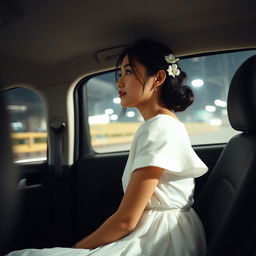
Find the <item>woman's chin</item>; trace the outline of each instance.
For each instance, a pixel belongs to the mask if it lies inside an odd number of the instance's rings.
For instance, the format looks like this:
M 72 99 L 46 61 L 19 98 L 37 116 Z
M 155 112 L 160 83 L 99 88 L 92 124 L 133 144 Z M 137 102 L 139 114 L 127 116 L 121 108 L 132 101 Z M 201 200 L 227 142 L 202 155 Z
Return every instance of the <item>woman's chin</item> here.
M 136 102 L 129 102 L 122 99 L 121 100 L 120 105 L 123 107 L 132 108 L 137 106 Z
M 122 107 L 129 107 L 129 103 L 128 105 L 127 102 L 121 100 L 121 102 L 120 103 Z

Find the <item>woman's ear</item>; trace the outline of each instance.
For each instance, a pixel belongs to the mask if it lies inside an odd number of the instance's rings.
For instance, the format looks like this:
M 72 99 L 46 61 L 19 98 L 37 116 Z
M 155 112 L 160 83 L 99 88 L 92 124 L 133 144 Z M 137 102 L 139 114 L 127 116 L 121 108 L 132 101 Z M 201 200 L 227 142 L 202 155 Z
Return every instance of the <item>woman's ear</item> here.
M 161 86 L 165 80 L 166 78 L 166 72 L 163 70 L 159 70 L 157 74 L 155 75 L 154 86 L 157 87 Z

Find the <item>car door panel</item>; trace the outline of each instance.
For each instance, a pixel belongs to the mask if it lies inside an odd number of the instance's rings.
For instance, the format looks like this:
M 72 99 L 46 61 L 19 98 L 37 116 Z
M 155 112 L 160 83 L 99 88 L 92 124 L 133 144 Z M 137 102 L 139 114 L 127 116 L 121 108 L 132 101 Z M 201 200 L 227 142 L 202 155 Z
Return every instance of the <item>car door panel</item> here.
M 96 229 L 98 226 L 116 210 L 122 198 L 123 194 L 121 179 L 127 158 L 127 153 L 117 154 L 105 154 L 86 157 L 81 158 L 75 165 L 74 171 L 75 173 L 75 209 L 75 239 L 79 239 Z
M 50 241 L 51 213 L 50 189 L 49 182 L 49 171 L 46 163 L 42 163 L 38 164 L 32 164 L 18 165 L 19 180 L 17 185 L 18 197 L 18 208 L 15 226 L 10 245 L 8 246 L 8 250 L 13 250 L 31 247 L 43 247 L 48 245 Z
M 75 197 L 75 210 L 74 221 L 75 235 L 74 242 L 93 231 L 112 214 L 113 214 L 118 207 L 123 195 L 122 185 L 121 180 L 123 172 L 128 156 L 128 152 L 120 153 L 97 154 L 79 159 L 76 163 L 73 170 L 75 177 L 74 181 Z M 202 146 L 194 148 L 196 152 L 209 168 L 209 172 L 201 178 L 196 179 L 196 183 L 195 200 L 200 192 L 219 156 L 225 145 L 216 145 L 214 146 Z

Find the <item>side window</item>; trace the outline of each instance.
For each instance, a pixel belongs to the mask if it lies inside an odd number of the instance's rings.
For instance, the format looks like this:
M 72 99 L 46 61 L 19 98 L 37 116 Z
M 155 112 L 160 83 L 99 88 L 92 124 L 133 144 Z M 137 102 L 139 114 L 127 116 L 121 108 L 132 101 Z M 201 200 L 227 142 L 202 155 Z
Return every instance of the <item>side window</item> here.
M 22 88 L 16 88 L 4 92 L 6 100 L 10 123 L 12 144 L 14 156 L 14 161 L 17 163 L 27 162 L 38 161 L 46 160 L 47 156 L 47 143 L 46 122 L 45 111 L 43 103 L 40 97 L 32 91 L 28 89 Z
M 237 131 L 233 130 L 229 123 L 227 113 L 227 94 L 231 79 L 238 67 L 248 58 L 256 53 L 256 50 L 244 51 L 218 54 L 188 58 L 180 60 L 180 65 L 187 75 L 187 79 L 185 84 L 189 85 L 193 89 L 195 96 L 195 101 L 185 112 L 177 113 L 178 117 L 186 125 L 192 144 L 195 145 L 223 143 L 227 142 Z M 88 112 L 92 147 L 97 152 L 108 152 L 128 150 L 130 146 L 133 136 L 137 129 L 144 120 L 136 109 L 128 109 L 122 116 L 120 102 L 115 84 L 115 76 L 114 72 L 103 73 L 87 80 L 84 85 L 87 92 Z

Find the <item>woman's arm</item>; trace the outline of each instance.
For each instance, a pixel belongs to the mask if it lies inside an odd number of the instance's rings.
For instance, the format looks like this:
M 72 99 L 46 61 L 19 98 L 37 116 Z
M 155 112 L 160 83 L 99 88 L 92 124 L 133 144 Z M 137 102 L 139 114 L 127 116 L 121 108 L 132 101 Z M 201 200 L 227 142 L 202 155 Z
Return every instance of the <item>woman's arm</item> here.
M 125 236 L 134 230 L 143 212 L 159 181 L 160 177 L 163 172 L 163 169 L 158 167 L 146 167 L 135 170 L 132 174 L 131 178 L 126 191 L 119 207 L 117 211 L 109 218 L 94 232 L 88 236 L 84 238 L 76 244 L 76 248 L 84 248 L 91 249 L 110 243 L 119 239 Z

